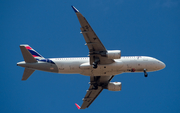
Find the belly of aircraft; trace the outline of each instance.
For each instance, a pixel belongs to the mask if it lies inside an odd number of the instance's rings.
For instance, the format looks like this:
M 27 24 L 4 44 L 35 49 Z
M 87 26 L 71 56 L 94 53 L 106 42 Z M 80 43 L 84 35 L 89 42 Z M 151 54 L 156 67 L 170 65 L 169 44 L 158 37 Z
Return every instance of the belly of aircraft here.
M 116 75 L 120 74 L 124 72 L 143 72 L 145 68 L 148 71 L 152 71 L 154 67 L 150 62 L 146 61 L 145 61 L 141 59 L 135 60 L 137 59 L 128 60 L 130 59 L 126 59 L 114 60 L 116 61 L 110 64 L 98 64 L 97 68 L 95 70 L 92 65 L 89 64 L 89 59 L 85 59 L 83 60 L 68 60 L 64 61 L 58 60 L 57 61 L 53 60 L 57 66 L 58 70 L 58 73 L 71 74 L 81 74 L 87 76 L 107 76 Z
M 89 62 L 83 62 L 77 61 L 75 62 L 56 62 L 56 64 L 58 68 L 58 73 L 74 74 L 78 73 L 76 74 L 81 74 L 87 76 L 107 76 L 116 75 L 122 73 L 121 68 L 122 66 L 123 68 L 123 63 L 121 61 L 112 63 L 113 64 L 103 65 L 98 65 L 98 66 L 95 70 L 91 64 L 90 66 Z

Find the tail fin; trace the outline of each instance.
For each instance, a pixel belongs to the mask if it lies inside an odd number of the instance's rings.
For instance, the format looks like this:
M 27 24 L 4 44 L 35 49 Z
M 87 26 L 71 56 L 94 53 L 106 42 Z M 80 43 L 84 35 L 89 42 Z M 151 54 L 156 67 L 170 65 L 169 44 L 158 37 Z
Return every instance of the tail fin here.
M 38 61 L 35 59 L 40 59 L 45 58 L 41 56 L 41 55 L 28 45 L 20 45 L 20 48 L 24 59 L 26 63 L 33 63 Z
M 35 70 L 29 69 L 30 68 L 25 68 L 22 78 L 22 80 L 27 80 Z

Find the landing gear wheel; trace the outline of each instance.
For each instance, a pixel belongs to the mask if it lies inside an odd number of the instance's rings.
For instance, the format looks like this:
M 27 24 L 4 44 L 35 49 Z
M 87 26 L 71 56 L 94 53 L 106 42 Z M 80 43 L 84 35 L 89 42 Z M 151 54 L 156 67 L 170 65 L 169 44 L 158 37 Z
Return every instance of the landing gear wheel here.
M 146 69 L 144 69 L 144 76 L 147 77 L 148 75 L 146 71 Z
M 149 74 L 144 74 L 145 77 L 149 76 L 147 75 Z
M 98 88 L 98 84 L 96 83 L 97 84 L 93 84 L 93 89 L 97 90 Z
M 97 67 L 97 63 L 93 62 L 93 68 L 96 69 Z

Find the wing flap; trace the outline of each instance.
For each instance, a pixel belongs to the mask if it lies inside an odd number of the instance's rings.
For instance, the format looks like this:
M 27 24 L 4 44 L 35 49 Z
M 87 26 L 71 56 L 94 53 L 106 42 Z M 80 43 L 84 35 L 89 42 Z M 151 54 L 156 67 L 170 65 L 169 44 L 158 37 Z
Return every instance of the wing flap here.
M 83 104 L 81 105 L 81 109 L 84 109 L 89 107 L 92 103 L 98 96 L 103 90 L 105 85 L 106 86 L 110 81 L 111 81 L 114 76 L 91 76 L 90 78 L 90 82 L 93 83 L 97 83 L 98 84 L 98 88 L 96 89 L 92 88 L 94 87 L 92 83 L 90 86 L 89 89 L 88 89 L 86 94 L 84 98 L 83 99 Z
M 102 91 L 104 89 L 102 87 L 98 87 L 98 89 L 96 90 L 91 89 L 93 88 L 93 85 L 91 85 L 84 98 L 83 99 L 83 103 L 81 107 L 81 109 L 83 109 L 88 108 L 91 104 L 97 97 Z
M 105 47 L 100 40 L 96 34 L 93 30 L 92 28 L 84 16 L 73 6 L 72 7 L 74 10 L 80 23 L 81 27 L 80 30 L 81 28 L 81 33 L 83 34 L 87 47 L 88 45 L 90 60 L 90 64 L 92 65 L 94 61 L 98 59 L 100 60 L 99 64 L 107 64 L 112 63 L 115 61 L 112 59 L 108 59 L 106 56 L 102 56 L 102 54 L 105 55 L 107 51 Z
M 81 28 L 81 32 L 83 35 L 85 40 L 90 51 L 95 51 L 93 50 L 100 51 L 106 51 L 106 49 L 102 43 L 99 39 L 96 34 L 93 30 L 90 25 L 87 21 L 86 18 L 84 18 L 82 14 L 78 12 L 79 13 L 76 13 L 77 16 L 81 26 L 80 30 Z

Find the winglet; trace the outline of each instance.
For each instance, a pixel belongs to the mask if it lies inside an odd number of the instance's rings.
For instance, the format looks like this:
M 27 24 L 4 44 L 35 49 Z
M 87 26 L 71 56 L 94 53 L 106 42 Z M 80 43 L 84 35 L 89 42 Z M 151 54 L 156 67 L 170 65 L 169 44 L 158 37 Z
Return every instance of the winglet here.
M 80 109 L 81 108 L 76 102 L 75 104 L 78 109 Z
M 80 12 L 73 6 L 71 6 L 75 12 L 76 13 Z

